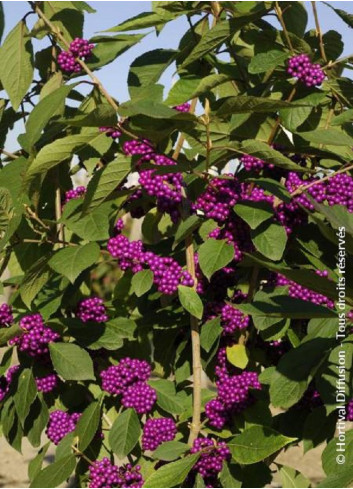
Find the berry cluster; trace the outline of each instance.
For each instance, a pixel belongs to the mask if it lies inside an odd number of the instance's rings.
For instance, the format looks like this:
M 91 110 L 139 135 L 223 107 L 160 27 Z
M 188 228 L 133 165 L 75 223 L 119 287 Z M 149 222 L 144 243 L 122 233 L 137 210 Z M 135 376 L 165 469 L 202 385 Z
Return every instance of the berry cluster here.
M 309 57 L 305 54 L 301 54 L 292 57 L 289 59 L 288 64 L 287 73 L 301 81 L 308 87 L 317 86 L 321 85 L 321 84 L 325 78 L 325 74 L 319 64 L 312 64 Z
M 122 132 L 117 129 L 113 127 L 107 127 L 103 126 L 99 128 L 99 131 L 102 132 L 106 133 L 107 136 L 112 138 L 113 139 L 119 138 L 122 134 Z
M 131 140 L 124 143 L 123 148 L 124 153 L 129 156 L 138 155 L 142 155 L 136 166 L 139 172 L 139 183 L 148 196 L 155 197 L 157 202 L 157 208 L 161 213 L 169 213 L 174 223 L 178 220 L 180 213 L 178 207 L 182 198 L 182 191 L 183 179 L 182 174 L 178 172 L 161 174 L 157 174 L 155 170 L 151 169 L 140 170 L 139 167 L 145 162 L 149 162 L 153 161 L 156 166 L 175 166 L 176 162 L 164 155 L 156 153 L 148 140 L 139 141 L 137 140 Z
M 230 458 L 230 451 L 225 442 L 219 442 L 215 443 L 215 441 L 209 438 L 196 438 L 190 451 L 192 453 L 201 453 L 200 457 L 192 469 L 201 475 L 206 483 L 206 487 L 215 487 L 216 479 L 218 475 L 222 470 L 224 461 L 231 459 Z
M 108 316 L 106 313 L 106 309 L 102 299 L 98 297 L 92 297 L 83 300 L 79 303 L 76 314 L 76 315 L 83 323 L 90 322 L 103 323 L 108 320 Z
M 161 443 L 174 440 L 177 430 L 174 420 L 170 418 L 152 418 L 148 419 L 144 426 L 143 430 L 142 443 L 142 449 L 147 450 L 154 451 Z
M 240 200 L 241 188 L 240 184 L 234 175 L 224 175 L 224 178 L 213 178 L 204 192 L 201 194 L 193 205 L 193 209 L 196 211 L 201 211 L 207 219 L 208 218 L 214 219 L 220 224 L 226 221 L 230 214 L 232 207 Z
M 261 390 L 261 385 L 258 380 L 258 373 L 251 371 L 243 371 L 239 375 L 234 367 L 229 368 L 226 353 L 226 347 L 222 346 L 217 353 L 217 364 L 215 370 L 218 379 L 216 382 L 218 393 L 217 398 L 208 402 L 205 407 L 205 413 L 209 420 L 210 425 L 218 429 L 223 428 L 225 424 L 229 423 L 234 414 L 241 412 L 253 403 L 254 399 L 250 391 L 252 389 L 257 390 Z
M 346 420 L 349 421 L 353 421 L 353 399 L 351 399 L 348 403 L 346 409 Z
M 112 256 L 118 260 L 118 264 L 121 269 L 125 271 L 131 269 L 134 274 L 143 269 L 142 265 L 144 261 L 144 252 L 143 245 L 141 240 L 135 241 L 130 242 L 128 238 L 122 234 L 113 237 L 108 241 L 107 248 L 109 252 Z
M 64 204 L 68 202 L 73 199 L 77 199 L 85 195 L 86 191 L 86 187 L 82 186 L 79 186 L 74 189 L 72 189 L 68 190 L 65 194 Z
M 329 308 L 334 308 L 334 301 L 319 293 L 315 292 L 296 283 L 288 279 L 282 275 L 278 274 L 276 278 L 276 285 L 281 286 L 289 286 L 289 296 L 295 298 L 314 303 L 314 304 L 321 305 L 325 306 Z M 316 272 L 319 276 L 326 277 L 328 276 L 328 271 L 322 271 L 317 270 Z
M 223 328 L 223 335 L 232 335 L 235 331 L 240 330 L 246 329 L 249 325 L 250 321 L 250 317 L 242 312 L 234 306 L 230 304 L 227 304 L 216 302 L 212 303 L 208 303 L 206 307 L 207 307 L 206 316 L 206 320 L 212 319 L 220 315 L 221 319 L 221 325 Z
M 135 274 L 146 266 L 153 271 L 154 278 L 154 282 L 160 292 L 170 295 L 175 293 L 179 284 L 189 286 L 193 286 L 193 280 L 188 272 L 183 270 L 181 266 L 171 257 L 160 257 L 152 252 L 146 252 L 141 241 L 129 241 L 126 236 L 119 234 L 109 239 L 107 247 L 108 251 L 113 257 L 118 259 L 119 267 L 123 270 L 131 269 Z M 120 230 L 116 229 L 116 234 Z
M 186 102 L 184 103 L 173 107 L 174 109 L 180 112 L 184 112 L 185 113 L 190 111 L 191 105 L 190 103 Z
M 39 314 L 34 314 L 32 315 L 24 316 L 20 321 L 20 328 L 24 331 L 21 335 L 14 338 L 9 341 L 9 345 L 17 345 L 19 351 L 24 352 L 33 357 L 43 356 L 49 352 L 48 344 L 59 339 L 59 335 L 44 324 L 42 316 Z
M 254 157 L 250 155 L 243 155 L 240 159 L 240 161 L 244 167 L 246 171 L 250 171 L 259 172 L 267 165 L 268 168 L 273 169 L 275 165 L 271 164 L 268 164 L 264 161 L 258 158 Z
M 93 465 L 90 466 L 89 471 L 89 476 L 90 480 L 89 487 L 92 488 L 139 488 L 143 486 L 144 481 L 140 472 L 141 468 L 139 465 L 134 467 L 130 464 L 125 465 L 120 468 L 112 463 L 106 456 L 100 461 L 95 461 Z
M 57 375 L 53 373 L 42 377 L 36 377 L 35 379 L 37 387 L 37 390 L 44 393 L 47 393 L 51 392 L 57 387 L 59 379 Z
M 118 365 L 111 366 L 101 372 L 102 384 L 102 388 L 109 393 L 115 395 L 122 395 L 122 405 L 125 407 L 132 407 L 140 414 L 149 412 L 156 400 L 156 392 L 146 383 L 151 374 L 151 366 L 144 360 L 133 359 L 126 357 L 121 360 Z
M 8 305 L 4 303 L 0 307 L 0 328 L 5 327 L 7 327 L 11 325 L 13 321 L 12 308 Z
M 46 430 L 46 434 L 49 439 L 56 445 L 69 433 L 75 430 L 76 425 L 82 413 L 74 413 L 70 414 L 67 412 L 60 410 L 56 410 L 50 413 L 48 425 Z
M 12 382 L 15 375 L 18 371 L 20 367 L 19 365 L 16 365 L 9 368 L 5 375 L 0 377 L 0 402 L 3 400 L 9 391 Z
M 58 64 L 61 70 L 68 73 L 77 73 L 81 71 L 81 65 L 78 63 L 77 58 L 85 60 L 91 56 L 94 45 L 88 42 L 90 41 L 80 38 L 75 38 L 70 44 L 69 50 L 60 52 L 57 59 Z

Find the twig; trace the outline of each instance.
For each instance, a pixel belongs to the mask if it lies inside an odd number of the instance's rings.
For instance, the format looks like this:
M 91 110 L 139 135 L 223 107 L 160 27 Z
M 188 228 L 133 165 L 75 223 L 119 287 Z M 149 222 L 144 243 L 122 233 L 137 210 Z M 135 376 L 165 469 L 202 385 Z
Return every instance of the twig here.
M 291 197 L 298 195 L 304 192 L 308 189 L 318 184 L 328 180 L 334 176 L 348 171 L 352 169 L 353 169 L 353 164 L 341 169 L 334 172 L 327 176 L 322 178 L 303 186 L 298 187 L 296 190 L 291 193 Z
M 192 346 L 193 378 L 193 410 L 192 421 L 190 426 L 189 443 L 190 445 L 197 437 L 201 427 L 201 376 L 202 372 L 201 359 L 200 332 L 198 319 L 192 315 L 190 315 L 191 338 Z M 196 287 L 197 282 L 195 269 L 194 250 L 192 235 L 189 235 L 185 240 L 187 269 L 194 281 L 194 287 Z M 185 140 L 184 136 L 181 133 L 172 156 L 173 160 L 177 160 Z M 184 218 L 188 217 L 189 211 L 187 204 L 187 198 L 184 187 L 182 187 L 182 194 L 184 201 L 183 210 Z M 192 101 L 190 109 L 190 113 L 194 113 L 198 99 L 194 98 Z
M 7 151 L 1 148 L 0 149 L 0 153 L 1 153 L 8 157 L 12 159 L 16 159 L 20 157 L 19 156 L 13 153 Z
M 109 428 L 111 428 L 113 424 L 110 419 L 106 413 L 103 413 L 103 417 Z
M 316 30 L 316 34 L 319 39 L 320 50 L 321 56 L 324 60 L 327 63 L 327 59 L 326 55 L 323 41 L 323 37 L 319 22 L 319 20 L 315 1 L 311 1 L 312 8 L 315 21 Z
M 117 113 L 118 110 L 118 105 L 109 94 L 101 82 L 93 73 L 84 61 L 77 57 L 76 60 L 98 88 L 102 94 L 108 102 Z M 55 36 L 60 40 L 68 50 L 70 46 L 69 44 L 61 33 L 56 27 L 46 16 L 36 3 L 35 10 L 38 15 L 50 29 Z M 50 5 L 51 2 L 46 2 Z
M 275 2 L 275 10 L 279 21 L 282 27 L 284 34 L 286 38 L 287 43 L 292 53 L 294 54 L 294 49 L 290 39 L 289 34 L 286 27 L 283 17 L 283 13 L 281 8 L 278 2 Z
M 92 466 L 94 466 L 94 462 L 91 460 L 82 452 L 73 445 L 71 445 L 72 450 L 76 453 L 75 454 L 81 457 Z
M 50 230 L 50 227 L 43 222 L 38 216 L 29 206 L 25 204 L 24 207 L 30 218 L 38 222 L 44 229 L 49 230 Z

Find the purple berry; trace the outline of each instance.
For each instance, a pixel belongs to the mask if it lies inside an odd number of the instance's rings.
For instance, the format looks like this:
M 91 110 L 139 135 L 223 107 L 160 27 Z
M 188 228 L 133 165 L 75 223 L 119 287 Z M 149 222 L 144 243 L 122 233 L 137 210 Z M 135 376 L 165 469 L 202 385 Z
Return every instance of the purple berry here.
M 151 418 L 146 421 L 143 429 L 142 444 L 142 449 L 147 450 L 154 451 L 161 443 L 174 440 L 177 430 L 174 420 L 170 418 Z
M 48 375 L 41 377 L 36 377 L 35 379 L 37 387 L 37 390 L 44 393 L 48 393 L 51 392 L 57 387 L 59 379 L 57 375 L 55 374 L 48 374 Z
M 107 369 L 101 372 L 102 384 L 102 389 L 114 395 L 120 395 L 124 393 L 128 387 L 140 381 L 147 381 L 151 374 L 151 367 L 145 360 L 133 359 L 126 357 L 121 360 L 118 365 L 111 366 Z
M 81 301 L 78 306 L 77 313 L 76 311 L 76 316 L 84 322 L 84 323 L 89 322 L 104 323 L 109 319 L 102 299 L 98 297 L 92 297 Z
M 11 306 L 10 306 L 6 304 L 2 304 L 0 307 L 0 328 L 5 327 L 7 327 L 11 325 L 13 321 L 12 309 Z
M 194 440 L 193 445 L 190 451 L 192 453 L 201 453 L 201 456 L 194 466 L 192 471 L 198 472 L 203 478 L 206 484 L 206 487 L 214 487 L 215 482 L 218 475 L 222 470 L 224 462 L 230 459 L 231 453 L 225 442 L 217 442 L 209 438 L 198 438 Z
M 48 327 L 44 325 L 43 319 L 40 314 L 34 314 L 32 315 L 24 316 L 20 322 L 20 326 L 23 331 L 22 335 L 15 337 L 9 341 L 9 345 L 17 345 L 19 351 L 24 352 L 33 357 L 43 356 L 49 352 L 48 345 L 50 343 L 58 340 L 60 336 Z
M 66 192 L 65 195 L 64 204 L 68 202 L 73 199 L 77 199 L 83 196 L 86 192 L 86 187 L 82 186 L 79 186 L 74 189 L 72 189 Z
M 122 405 L 127 408 L 132 408 L 139 414 L 144 414 L 150 412 L 157 398 L 156 391 L 151 387 L 147 383 L 140 381 L 128 387 L 123 394 L 122 399 Z
M 190 103 L 186 102 L 185 103 L 172 107 L 177 111 L 186 113 L 190 111 L 191 105 Z
M 75 430 L 76 425 L 82 413 L 74 413 L 70 414 L 61 410 L 57 410 L 50 413 L 48 425 L 46 430 L 46 434 L 49 439 L 56 445 L 69 433 Z

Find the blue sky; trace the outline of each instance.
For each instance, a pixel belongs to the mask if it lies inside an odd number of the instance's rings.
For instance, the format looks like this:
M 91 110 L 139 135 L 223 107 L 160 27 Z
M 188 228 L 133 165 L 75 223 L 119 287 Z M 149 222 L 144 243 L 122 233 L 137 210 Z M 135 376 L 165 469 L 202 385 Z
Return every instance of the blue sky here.
M 147 50 L 152 50 L 158 48 L 176 48 L 181 35 L 185 31 L 187 24 L 186 20 L 182 17 L 168 24 L 163 30 L 161 34 L 157 37 L 153 31 L 140 43 L 119 57 L 115 62 L 100 70 L 97 74 L 110 93 L 121 102 L 128 99 L 127 85 L 126 81 L 130 64 L 138 56 Z M 114 26 L 126 19 L 145 11 L 151 10 L 151 1 L 89 1 L 87 2 L 97 10 L 96 14 L 86 14 L 85 18 L 84 35 L 88 39 L 99 32 Z M 345 45 L 344 55 L 353 52 L 352 42 L 352 30 L 330 9 L 320 1 L 317 6 L 321 27 L 324 32 L 331 29 L 336 30 L 341 34 Z M 28 3 L 24 1 L 2 1 L 5 12 L 5 36 L 29 9 Z M 330 3 L 337 7 L 353 14 L 353 1 L 336 1 Z M 310 2 L 305 2 L 309 15 L 309 26 L 314 28 L 314 22 Z M 171 68 L 161 81 L 169 85 L 173 69 Z M 35 19 L 31 15 L 28 19 L 29 26 Z M 45 46 L 47 41 L 43 40 L 41 45 Z M 9 141 L 12 145 L 15 141 Z

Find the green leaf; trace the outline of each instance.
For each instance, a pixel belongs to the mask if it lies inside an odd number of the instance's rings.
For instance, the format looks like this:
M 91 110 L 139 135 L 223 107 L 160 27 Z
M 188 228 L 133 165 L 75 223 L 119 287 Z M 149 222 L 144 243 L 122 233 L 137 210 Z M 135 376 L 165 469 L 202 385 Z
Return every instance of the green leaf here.
M 135 93 L 138 93 L 138 89 L 157 83 L 162 74 L 169 65 L 174 61 L 176 54 L 175 50 L 156 49 L 145 53 L 135 59 L 131 65 L 128 80 L 129 92 L 132 98 Z
M 295 469 L 291 467 L 286 466 L 282 466 L 279 470 L 282 483 L 282 487 L 289 488 L 306 488 L 310 487 L 310 481 L 302 474 Z
M 270 428 L 263 426 L 253 426 L 248 429 L 246 429 L 239 435 L 232 439 L 228 445 L 232 454 L 232 458 L 238 463 L 246 465 L 256 463 L 268 457 L 290 443 L 296 440 L 296 438 L 290 438 L 283 435 Z
M 152 118 L 161 119 L 168 119 L 180 117 L 180 113 L 169 107 L 161 103 L 157 102 L 153 100 L 144 100 L 131 101 L 124 103 L 119 106 L 119 114 L 125 117 L 129 117 L 139 115 L 145 115 Z
M 345 206 L 339 205 L 330 206 L 318 203 L 310 196 L 311 195 L 307 196 L 317 211 L 324 215 L 330 223 L 334 229 L 338 229 L 339 231 L 338 235 L 343 239 L 345 238 L 346 232 L 353 235 L 353 216 L 349 213 L 347 213 L 347 209 Z
M 53 488 L 57 487 L 67 480 L 70 476 L 74 470 L 76 465 L 76 459 L 74 455 L 69 455 L 53 463 L 39 472 L 35 477 L 29 487 L 32 488 Z
M 85 270 L 95 263 L 99 259 L 100 249 L 96 243 L 92 242 L 82 246 L 69 246 L 56 252 L 48 263 L 53 270 L 69 279 L 71 283 L 74 283 L 77 277 Z
M 234 257 L 234 248 L 232 245 L 228 244 L 226 240 L 209 239 L 200 246 L 198 250 L 199 264 L 202 271 L 209 280 L 213 274 L 220 269 L 226 266 Z
M 251 58 L 248 68 L 249 73 L 254 74 L 266 72 L 268 70 L 276 68 L 279 65 L 288 57 L 288 53 L 282 51 L 276 50 L 270 50 L 264 53 L 260 53 Z
M 238 488 L 242 487 L 242 481 L 238 479 L 240 479 L 240 475 L 242 475 L 237 471 L 236 473 L 236 469 L 239 467 L 233 464 L 229 464 L 228 462 L 223 464 L 223 466 L 222 470 L 220 474 L 220 480 L 223 488 L 229 487 L 234 488 Z M 235 474 L 231 473 L 235 471 Z
M 277 151 L 272 148 L 267 144 L 261 141 L 251 140 L 246 140 L 241 143 L 241 150 L 244 154 L 248 154 L 255 157 L 263 160 L 267 163 L 275 165 L 285 169 L 290 170 L 302 172 L 303 168 L 293 162 L 288 158 L 278 151 Z
M 193 317 L 194 315 L 197 319 L 201 319 L 203 314 L 203 304 L 198 294 L 193 288 L 181 285 L 178 285 L 178 291 L 179 299 L 184 309 L 189 312 Z
M 124 180 L 131 170 L 131 157 L 127 157 L 123 155 L 118 155 L 116 158 L 94 174 L 88 185 L 83 205 L 83 213 L 89 213 L 110 197 L 110 196 Z
M 353 122 L 353 109 L 348 109 L 336 116 L 332 119 L 330 125 L 333 126 L 340 126 L 345 123 L 348 122 Z
M 0 333 L 0 346 L 2 346 L 6 345 L 9 340 L 17 336 L 22 333 L 23 330 L 16 324 L 15 324 L 8 328 L 1 328 Z
M 255 296 L 255 297 L 251 304 L 247 303 L 237 304 L 236 307 L 244 313 L 266 318 L 290 318 L 294 319 L 334 317 L 337 317 L 336 312 L 329 309 L 328 308 L 305 301 L 280 294 L 276 292 L 272 294 L 260 290 Z
M 185 452 L 189 450 L 189 446 L 185 443 L 177 441 L 169 441 L 163 443 L 154 451 L 152 455 L 155 459 L 159 460 L 168 461 L 174 461 L 182 455 L 186 453 Z
M 265 202 L 255 202 L 249 201 L 247 202 L 243 202 L 238 204 L 234 207 L 234 211 L 249 225 L 251 229 L 255 229 L 262 223 L 272 217 L 274 212 L 272 207 L 269 203 Z
M 118 416 L 109 432 L 109 442 L 112 449 L 119 459 L 122 459 L 130 453 L 137 443 L 141 433 L 141 427 L 139 419 L 134 409 L 129 408 L 124 411 Z
M 202 325 L 201 330 L 200 340 L 202 348 L 207 352 L 209 352 L 216 341 L 220 336 L 223 330 L 223 329 L 220 323 L 220 318 L 215 318 L 210 320 L 209 320 L 204 324 Z
M 243 369 L 246 367 L 249 361 L 249 353 L 245 345 L 239 344 L 234 344 L 236 345 L 226 347 L 226 352 L 227 360 L 233 365 L 238 368 Z
M 47 404 L 37 397 L 32 404 L 24 426 L 24 430 L 29 441 L 33 447 L 39 447 L 41 443 L 42 439 L 42 434 L 48 423 L 49 415 Z
M 202 222 L 202 221 L 198 216 L 194 215 L 188 217 L 185 221 L 181 221 L 176 231 L 174 240 L 173 247 L 174 248 L 182 241 L 186 239 L 186 237 L 190 235 L 193 231 L 199 227 Z
M 16 393 L 14 396 L 14 401 L 18 417 L 22 425 L 23 426 L 32 405 L 36 397 L 37 393 L 37 389 L 35 381 L 31 369 L 27 368 L 23 369 L 18 377 L 18 381 Z
M 36 456 L 29 462 L 28 467 L 28 477 L 30 481 L 34 481 L 32 480 L 37 476 L 40 471 L 47 452 L 51 444 L 52 443 L 48 442 L 41 448 Z
M 199 453 L 195 453 L 175 462 L 172 462 L 163 466 L 149 476 L 145 482 L 144 487 L 147 488 L 161 488 L 174 487 L 183 483 L 188 474 L 197 461 L 200 455 Z
M 335 11 L 335 12 L 349 27 L 353 28 L 353 15 L 341 9 L 334 8 L 333 6 L 326 2 L 322 2 L 327 6 L 331 8 L 331 9 Z
M 342 470 L 342 464 L 337 463 L 336 457 L 339 453 L 337 451 L 339 441 L 339 437 L 335 437 L 329 441 L 322 454 L 322 465 L 325 472 L 328 476 L 338 473 Z M 346 431 L 345 448 L 345 464 L 348 466 L 352 466 L 353 462 L 353 430 Z
M 280 260 L 282 258 L 287 242 L 287 235 L 283 226 L 278 223 L 270 221 L 266 221 L 254 230 L 251 231 L 251 239 L 257 250 L 270 259 L 276 261 Z
M 97 131 L 95 132 L 90 132 L 87 134 L 79 134 L 67 136 L 56 140 L 52 143 L 48 144 L 41 149 L 29 167 L 26 174 L 26 181 L 29 182 L 37 175 L 45 173 L 62 162 L 70 159 L 78 150 L 82 150 L 85 146 L 94 145 L 95 140 L 103 135 Z
M 291 350 L 282 357 L 275 371 L 272 376 L 270 388 L 270 396 L 271 402 L 274 407 L 288 408 L 292 406 L 300 400 L 306 389 L 310 379 L 310 375 L 312 375 L 326 356 L 328 352 L 332 347 L 334 339 L 317 338 L 306 342 Z
M 168 21 L 155 12 L 143 12 L 129 19 L 116 26 L 106 30 L 105 32 L 118 32 L 134 30 L 142 29 L 150 27 L 154 27 L 159 26 L 164 24 Z M 171 19 L 175 16 L 171 15 L 169 19 Z
M 304 37 L 308 19 L 308 17 L 304 2 L 297 1 L 293 1 L 289 3 L 284 1 L 279 3 L 283 12 L 283 20 L 286 27 L 290 32 L 294 34 L 300 38 Z
M 32 265 L 27 271 L 25 276 L 20 286 L 20 294 L 22 299 L 26 306 L 30 308 L 32 302 L 44 285 L 48 282 L 50 275 L 50 271 L 48 267 L 47 260 L 47 256 L 42 256 L 39 260 Z
M 106 103 L 101 103 L 100 105 L 88 113 L 83 112 L 78 112 L 78 114 L 71 118 L 60 119 L 59 122 L 70 126 L 77 127 L 88 127 L 109 126 L 114 126 L 117 122 L 117 116 L 115 111 L 110 104 Z
M 3 86 L 9 96 L 14 110 L 16 111 L 30 86 L 33 78 L 33 50 L 31 41 L 25 21 L 21 20 L 11 31 L 7 36 L 2 45 L 0 51 L 0 55 L 2 62 L 0 66 L 0 78 Z
M 124 339 L 131 340 L 134 338 L 134 333 L 136 329 L 136 323 L 132 320 L 128 318 L 121 318 L 117 317 L 108 321 L 104 324 L 90 323 L 89 328 L 83 328 L 81 322 L 67 325 L 70 333 L 77 341 L 77 342 L 92 350 L 97 350 L 101 348 L 104 348 L 111 351 L 123 347 Z
M 234 34 L 251 20 L 261 16 L 261 14 L 254 13 L 256 14 L 246 16 L 239 18 L 232 18 L 228 20 L 221 20 L 211 29 L 206 32 L 201 38 L 199 42 L 183 62 L 180 68 L 184 68 L 192 63 L 201 59 L 208 53 L 220 46 Z
M 145 34 L 127 34 L 129 35 L 120 34 L 115 36 L 96 36 L 91 39 L 91 42 L 96 44 L 91 57 L 85 61 L 91 70 L 95 70 L 112 62 L 119 56 L 126 52 L 126 51 L 140 42 L 145 36 Z
M 55 370 L 66 380 L 94 380 L 95 378 L 93 368 L 93 363 L 88 353 L 77 345 L 70 343 L 49 343 L 50 354 Z
M 94 401 L 84 410 L 76 426 L 75 434 L 78 438 L 78 448 L 83 452 L 89 445 L 95 436 L 99 427 L 100 422 L 101 418 L 101 406 L 100 402 L 96 402 Z
M 294 104 L 290 102 L 280 100 L 276 100 L 264 97 L 260 97 L 240 95 L 235 97 L 229 97 L 220 101 L 220 105 L 217 110 L 216 115 L 220 117 L 226 116 L 231 114 L 248 113 L 260 113 L 275 112 L 283 108 L 294 108 L 298 107 L 298 104 Z
M 62 220 L 70 230 L 86 241 L 102 241 L 107 239 L 110 237 L 109 230 L 109 216 L 110 204 L 103 203 L 98 207 L 94 207 L 87 215 L 81 216 L 79 213 L 66 219 L 64 215 Z
M 325 129 L 321 128 L 313 131 L 305 132 L 298 132 L 297 134 L 304 139 L 312 143 L 318 144 L 338 146 L 353 146 L 353 138 L 352 138 L 343 132 L 335 129 Z
M 22 135 L 21 142 L 22 146 L 28 151 L 30 151 L 32 147 L 39 139 L 43 130 L 51 118 L 55 115 L 59 115 L 64 110 L 65 100 L 69 93 L 78 84 L 73 84 L 71 85 L 64 85 L 49 94 L 41 100 L 39 102 L 30 113 L 26 123 L 26 133 Z
M 157 402 L 160 407 L 167 412 L 173 414 L 182 414 L 185 410 L 185 406 L 182 399 L 176 394 L 175 386 L 172 381 L 161 379 L 163 380 L 149 381 L 149 385 L 156 390 L 157 396 Z
M 142 270 L 134 274 L 134 275 L 131 282 L 132 287 L 132 291 L 135 293 L 137 297 L 140 297 L 148 291 L 149 291 L 153 284 L 153 272 L 150 270 Z
M 352 486 L 353 480 L 353 466 L 348 466 L 344 467 L 340 466 L 339 471 L 333 474 L 331 474 L 325 479 L 316 486 L 319 488 L 347 488 Z

